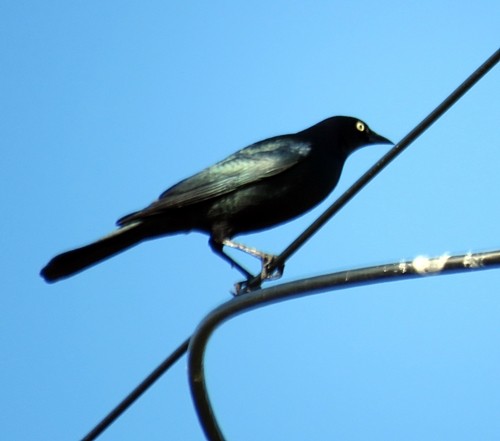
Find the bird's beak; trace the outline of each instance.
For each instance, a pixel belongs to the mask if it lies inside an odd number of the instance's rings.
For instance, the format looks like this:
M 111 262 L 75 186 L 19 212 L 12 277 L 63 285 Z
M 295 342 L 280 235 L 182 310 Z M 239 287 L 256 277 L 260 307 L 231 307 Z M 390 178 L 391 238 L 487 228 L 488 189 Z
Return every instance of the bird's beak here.
M 380 135 L 375 132 L 371 131 L 370 136 L 369 134 L 369 139 L 372 144 L 389 144 L 393 145 L 394 143 L 388 139 Z

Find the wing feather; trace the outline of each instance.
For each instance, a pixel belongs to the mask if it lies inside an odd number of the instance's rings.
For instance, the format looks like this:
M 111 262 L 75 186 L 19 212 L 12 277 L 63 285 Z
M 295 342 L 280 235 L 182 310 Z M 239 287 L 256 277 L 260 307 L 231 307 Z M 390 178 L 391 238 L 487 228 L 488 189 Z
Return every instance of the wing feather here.
M 159 199 L 143 210 L 118 220 L 119 225 L 124 225 L 133 220 L 151 216 L 168 209 L 176 208 L 198 203 L 232 192 L 251 183 L 257 182 L 280 173 L 290 168 L 308 156 L 311 150 L 310 143 L 297 139 L 293 135 L 271 138 L 251 145 L 237 152 L 223 160 L 186 179 L 171 187 L 161 194 Z

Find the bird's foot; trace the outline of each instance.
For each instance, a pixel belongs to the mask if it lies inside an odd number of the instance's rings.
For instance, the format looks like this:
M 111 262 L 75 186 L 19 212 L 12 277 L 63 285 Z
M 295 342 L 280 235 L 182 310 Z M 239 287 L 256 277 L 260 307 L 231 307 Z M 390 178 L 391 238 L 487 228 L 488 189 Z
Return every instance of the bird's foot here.
M 276 280 L 282 277 L 284 270 L 285 265 L 283 263 L 275 268 L 273 268 L 275 262 L 278 256 L 269 254 L 262 254 L 262 261 L 261 280 Z
M 277 257 L 276 255 L 264 254 L 261 256 L 262 260 L 262 268 L 260 276 L 254 283 L 253 280 L 255 279 L 250 278 L 244 281 L 236 283 L 234 286 L 234 291 L 231 293 L 235 296 L 238 296 L 244 294 L 260 289 L 262 281 L 269 280 L 276 280 L 283 276 L 284 268 L 284 263 L 275 268 L 272 268 L 275 261 L 276 261 Z
M 248 279 L 234 284 L 234 290 L 232 293 L 236 296 L 260 289 L 262 281 L 267 280 L 277 280 L 283 275 L 284 269 L 284 264 L 280 264 L 276 268 L 275 263 L 278 258 L 276 255 L 265 253 L 261 251 L 233 241 L 229 239 L 225 239 L 219 242 L 215 241 L 211 239 L 210 243 L 213 250 L 227 261 L 234 267 L 240 271 Z M 232 258 L 223 251 L 221 246 L 226 246 L 240 250 L 259 259 L 262 265 L 260 275 L 255 277 Z
M 261 288 L 260 283 L 256 286 L 251 286 L 248 279 L 237 283 L 236 282 L 233 289 L 234 290 L 230 293 L 235 297 L 255 291 Z

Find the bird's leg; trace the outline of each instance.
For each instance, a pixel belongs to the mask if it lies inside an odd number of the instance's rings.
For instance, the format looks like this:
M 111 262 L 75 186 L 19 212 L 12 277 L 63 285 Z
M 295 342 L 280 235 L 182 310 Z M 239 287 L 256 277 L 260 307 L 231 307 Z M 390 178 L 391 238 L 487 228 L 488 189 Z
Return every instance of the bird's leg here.
M 223 247 L 223 243 L 210 239 L 209 244 L 214 253 L 215 253 L 244 275 L 248 280 L 255 276 L 252 274 L 230 256 L 224 252 Z
M 234 242 L 229 239 L 216 240 L 210 237 L 209 244 L 213 251 L 215 253 L 243 274 L 247 280 L 236 284 L 235 287 L 234 295 L 240 295 L 260 288 L 260 283 L 257 285 L 250 288 L 248 284 L 249 280 L 254 279 L 254 275 L 252 274 L 230 256 L 224 252 L 223 247 L 228 246 L 240 250 L 260 259 L 262 263 L 262 268 L 260 276 L 260 280 L 273 279 L 277 279 L 282 276 L 284 268 L 284 263 L 272 271 L 269 270 L 270 265 L 274 262 L 277 256 L 262 252 L 254 248 L 248 247 L 242 244 Z
M 224 239 L 221 244 L 227 246 L 243 251 L 261 260 L 262 264 L 261 275 L 261 279 L 264 280 L 268 279 L 271 280 L 279 279 L 282 275 L 284 270 L 284 265 L 282 265 L 270 272 L 269 269 L 273 262 L 276 260 L 277 256 L 272 254 L 265 253 L 261 251 L 251 247 L 233 241 L 229 239 Z

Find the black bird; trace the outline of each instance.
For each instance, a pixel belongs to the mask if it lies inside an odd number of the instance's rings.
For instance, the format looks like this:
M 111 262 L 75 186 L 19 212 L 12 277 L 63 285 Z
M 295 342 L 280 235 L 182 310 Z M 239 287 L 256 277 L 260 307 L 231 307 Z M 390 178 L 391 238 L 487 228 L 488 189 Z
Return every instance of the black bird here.
M 230 240 L 236 235 L 268 228 L 292 219 L 309 210 L 326 198 L 336 185 L 347 157 L 358 148 L 372 144 L 392 144 L 389 140 L 372 131 L 364 121 L 351 117 L 335 116 L 297 133 L 273 137 L 248 146 L 210 167 L 178 183 L 162 193 L 158 199 L 146 208 L 123 217 L 116 222 L 119 228 L 107 236 L 93 243 L 56 256 L 41 271 L 42 277 L 49 283 L 68 277 L 145 240 L 181 232 L 200 231 L 210 235 L 209 243 L 213 251 L 238 268 L 246 276 L 251 275 L 223 251 L 224 245 L 237 248 L 261 258 L 263 263 L 262 278 L 268 277 L 266 266 L 273 257 Z

